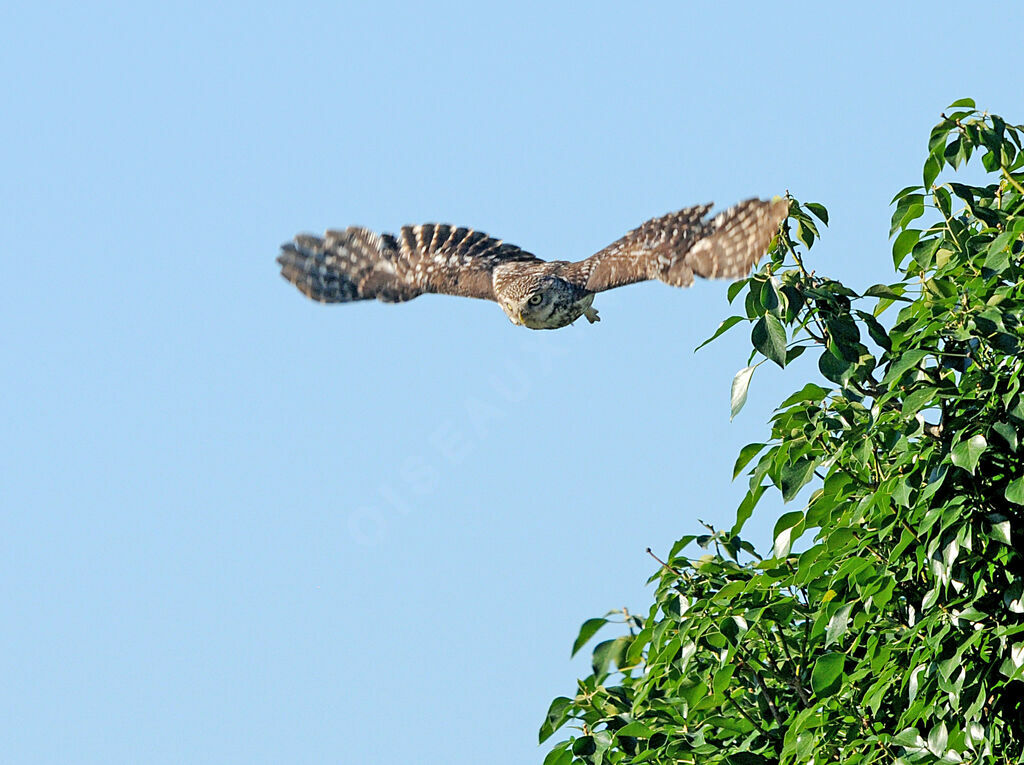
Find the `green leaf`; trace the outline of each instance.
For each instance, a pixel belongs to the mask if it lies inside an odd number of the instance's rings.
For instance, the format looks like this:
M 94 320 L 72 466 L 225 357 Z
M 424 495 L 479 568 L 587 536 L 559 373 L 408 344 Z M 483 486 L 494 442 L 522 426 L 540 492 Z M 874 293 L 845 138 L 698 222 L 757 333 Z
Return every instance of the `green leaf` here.
M 924 749 L 926 743 L 915 728 L 907 728 L 900 731 L 897 735 L 893 737 L 892 743 L 899 746 L 917 749 Z
M 732 645 L 739 643 L 740 639 L 749 629 L 749 625 L 743 617 L 734 615 L 726 618 L 720 625 L 720 631 Z M 719 597 L 724 597 L 721 591 Z
M 948 732 L 944 722 L 940 722 L 933 727 L 928 736 L 927 745 L 930 752 L 937 757 L 942 757 L 946 751 L 948 740 Z
M 781 469 L 780 480 L 784 503 L 792 500 L 806 483 L 810 480 L 819 461 L 818 458 L 804 457 L 786 465 Z
M 539 736 L 539 743 L 542 743 L 554 733 L 568 718 L 569 711 L 573 704 L 572 700 L 565 697 L 557 697 L 551 703 L 544 722 L 540 729 Z
M 944 151 L 943 156 L 946 163 L 951 165 L 955 168 L 959 166 L 964 156 L 964 150 L 961 137 L 957 137 L 947 145 Z
M 870 287 L 864 294 L 865 297 L 876 297 L 907 302 L 912 302 L 910 299 L 903 296 L 904 284 L 891 285 L 877 284 Z M 900 288 L 898 292 L 896 288 Z
M 773 361 L 781 367 L 785 367 L 786 355 L 786 332 L 780 321 L 774 314 L 766 313 L 755 323 L 751 336 L 752 344 L 760 353 Z
M 708 692 L 707 682 L 701 681 L 684 681 L 680 689 L 680 694 L 690 708 L 692 708 L 702 699 L 707 696 Z
M 904 188 L 893 197 L 889 204 L 891 205 L 901 200 L 911 194 L 919 194 L 923 189 L 923 187 L 916 185 L 908 186 Z
M 748 491 L 737 510 L 736 521 L 731 531 L 734 534 L 738 534 L 744 524 L 750 517 L 758 502 L 765 492 L 766 487 L 762 485 Z
M 835 612 L 828 622 L 826 633 L 826 639 L 825 643 L 826 647 L 831 644 L 838 641 L 848 630 L 850 621 L 850 616 L 854 603 L 848 603 Z
M 928 481 L 917 500 L 923 502 L 927 500 L 936 493 L 943 484 L 945 479 L 948 474 L 948 466 L 944 464 L 932 470 L 928 475 Z
M 989 251 L 982 265 L 984 269 L 997 273 L 1001 273 L 1010 267 L 1010 252 L 1005 248 L 1002 249 L 994 250 Z
M 737 476 L 750 461 L 755 456 L 767 445 L 760 443 L 752 443 L 745 446 L 741 449 L 734 465 L 733 475 L 734 480 Z
M 1006 500 L 1018 505 L 1024 505 L 1024 477 L 1019 477 L 1010 482 L 1005 491 L 1004 495 Z
M 743 407 L 747 398 L 747 394 L 751 378 L 755 368 L 754 366 L 749 366 L 740 370 L 734 377 L 731 387 L 731 412 L 730 419 L 733 419 Z
M 920 241 L 914 246 L 912 253 L 913 260 L 920 269 L 926 270 L 932 268 L 932 262 L 936 252 L 944 240 L 940 238 L 934 238 Z M 908 264 L 907 269 L 909 270 L 911 266 Z
M 735 664 L 727 664 L 716 671 L 713 678 L 712 686 L 714 694 L 720 694 L 728 687 L 736 668 Z
M 773 536 L 774 540 L 773 557 L 782 558 L 789 554 L 795 532 L 802 527 L 804 519 L 804 511 L 793 511 L 782 515 L 776 523 Z
M 650 728 L 643 723 L 638 721 L 634 721 L 615 731 L 617 736 L 625 736 L 641 738 L 649 738 L 655 734 L 655 731 Z
M 818 367 L 822 375 L 827 379 L 841 385 L 845 384 L 848 374 L 851 370 L 852 366 L 850 362 L 839 358 L 828 349 L 820 355 Z
M 1011 522 L 1007 519 L 992 523 L 991 532 L 993 538 L 1002 543 L 1008 545 L 1012 545 L 1011 528 Z
M 890 236 L 907 226 L 911 222 L 924 214 L 924 196 L 921 194 L 910 194 L 900 200 L 894 213 L 891 220 Z
M 951 459 L 953 464 L 966 470 L 973 475 L 981 455 L 986 449 L 988 445 L 986 440 L 983 435 L 978 434 L 965 441 L 961 442 L 954 447 L 951 452 Z
M 961 107 L 965 108 L 976 109 L 975 101 L 970 98 L 961 98 L 951 104 L 947 107 L 948 109 L 961 108 Z
M 808 346 L 804 345 L 796 345 L 787 349 L 786 354 L 786 364 L 790 363 L 801 355 L 806 351 Z
M 727 291 L 727 301 L 731 304 L 735 298 L 750 281 L 750 279 L 744 279 L 731 283 Z
M 570 765 L 573 759 L 573 755 L 571 749 L 558 748 L 551 751 L 544 759 L 543 765 Z
M 896 381 L 907 371 L 918 364 L 924 357 L 928 355 L 928 351 L 921 349 L 913 349 L 904 353 L 891 364 L 883 379 L 882 383 L 888 383 Z
M 779 409 L 789 407 L 795 404 L 807 402 L 820 402 L 829 394 L 829 390 L 813 383 L 807 383 L 801 390 L 793 394 L 783 401 Z
M 574 656 L 598 631 L 603 626 L 609 622 L 604 618 L 592 618 L 586 620 L 583 624 L 575 641 L 572 648 L 571 656 Z
M 754 320 L 764 314 L 765 310 L 761 304 L 760 299 L 760 286 L 761 282 L 752 278 L 750 281 L 750 287 L 744 301 L 744 308 L 747 319 Z
M 976 747 L 985 741 L 985 731 L 983 726 L 975 720 L 967 725 L 967 740 L 970 745 L 974 745 Z
M 818 203 L 809 202 L 804 204 L 804 207 L 813 214 L 827 226 L 829 222 L 829 219 L 827 209 L 822 205 Z
M 597 748 L 595 741 L 594 736 L 590 735 L 585 735 L 576 739 L 573 743 L 571 749 L 573 754 L 583 756 L 591 755 L 595 753 Z
M 751 752 L 741 751 L 728 755 L 723 762 L 723 765 L 771 765 L 772 761 L 763 755 Z
M 827 697 L 837 692 L 841 684 L 845 661 L 845 656 L 840 653 L 827 653 L 817 659 L 812 670 L 811 685 L 815 694 L 821 697 Z
M 1016 451 L 1018 444 L 1018 438 L 1016 430 L 1012 425 L 1004 422 L 997 422 L 991 428 L 1006 441 L 1012 451 Z
M 869 335 L 875 343 L 885 351 L 891 351 L 892 347 L 892 343 L 885 329 L 874 316 L 868 313 L 859 310 L 855 313 L 864 323 L 867 327 Z
M 963 200 L 973 205 L 975 198 L 975 188 L 964 184 L 954 182 L 950 182 L 949 185 L 955 194 Z
M 923 170 L 923 184 L 926 189 L 931 188 L 941 169 L 943 160 L 941 154 L 931 154 L 928 158 L 925 163 Z
M 910 417 L 914 415 L 932 401 L 938 393 L 938 389 L 931 386 L 927 386 L 918 389 L 907 395 L 903 402 L 901 412 L 904 417 Z
M 937 153 L 945 146 L 948 136 L 953 125 L 948 120 L 944 120 L 933 128 L 929 137 L 928 149 L 931 154 Z
M 759 300 L 763 308 L 768 312 L 778 313 L 778 309 L 780 305 L 780 299 L 778 290 L 774 278 L 769 278 L 763 282 L 760 292 Z
M 1013 239 L 1017 235 L 1013 232 L 1004 232 L 995 238 L 992 242 L 986 249 L 986 257 L 983 264 L 983 267 L 992 271 L 1001 272 L 1007 269 L 1010 264 L 1010 245 Z
M 796 231 L 796 238 L 809 249 L 812 247 L 816 234 L 813 224 L 810 223 L 810 219 L 798 220 Z
M 600 643 L 593 650 L 591 663 L 594 675 L 600 677 L 607 673 L 612 665 L 620 670 L 625 664 L 625 658 L 632 636 L 621 636 L 620 637 Z
M 900 233 L 893 244 L 892 253 L 894 265 L 898 269 L 905 258 L 913 249 L 919 240 L 922 232 L 917 229 L 906 229 Z
M 746 320 L 746 317 L 733 315 L 722 321 L 712 336 L 708 338 L 695 348 L 695 352 L 719 337 L 738 323 Z

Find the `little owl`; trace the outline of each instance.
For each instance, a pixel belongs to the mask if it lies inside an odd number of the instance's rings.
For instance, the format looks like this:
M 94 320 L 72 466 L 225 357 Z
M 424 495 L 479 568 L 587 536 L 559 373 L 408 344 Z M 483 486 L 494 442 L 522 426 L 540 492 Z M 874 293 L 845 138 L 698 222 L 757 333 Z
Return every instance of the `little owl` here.
M 470 229 L 441 224 L 429 224 L 402 227 L 400 235 L 378 234 L 359 227 L 327 231 L 324 237 L 301 235 L 283 246 L 278 260 L 282 275 L 308 297 L 326 303 L 358 301 L 375 298 L 385 302 L 404 302 L 427 292 L 495 300 L 513 323 L 533 329 L 557 329 L 570 324 L 583 315 L 592 323 L 600 320 L 592 304 L 597 292 L 655 278 L 676 287 L 690 287 L 694 277 L 735 279 L 745 276 L 764 253 L 788 211 L 788 201 L 750 199 L 707 219 L 711 204 L 694 206 L 648 221 L 590 257 L 580 261 L 544 261 L 519 248 Z

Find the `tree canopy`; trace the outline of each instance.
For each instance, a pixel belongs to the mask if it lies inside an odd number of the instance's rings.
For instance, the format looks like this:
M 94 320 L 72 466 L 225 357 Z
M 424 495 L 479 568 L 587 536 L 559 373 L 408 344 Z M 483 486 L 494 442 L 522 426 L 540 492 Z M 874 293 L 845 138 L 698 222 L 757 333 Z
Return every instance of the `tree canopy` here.
M 549 752 L 544 765 L 623 763 L 1004 763 L 1024 762 L 1024 494 L 1022 356 L 1024 333 L 1024 129 L 977 110 L 972 99 L 956 101 L 930 133 L 921 184 L 905 187 L 892 199 L 894 281 L 856 290 L 808 269 L 809 251 L 829 219 L 825 206 L 791 200 L 790 215 L 760 271 L 729 289 L 729 300 L 743 309 L 724 321 L 709 342 L 735 326 L 749 325 L 752 354 L 732 383 L 732 415 L 743 406 L 756 369 L 767 361 L 785 367 L 804 352 L 816 353 L 818 376 L 783 401 L 770 419 L 770 434 L 740 451 L 733 475 L 747 474 L 750 484 L 730 530 L 708 528 L 675 542 L 654 576 L 654 602 L 645 615 L 619 611 L 583 623 L 573 654 L 610 622 L 624 623 L 626 631 L 592 648 L 592 674 L 578 682 L 576 694 L 554 699 L 539 734 L 542 743 L 560 730 L 572 733 Z M 744 524 L 768 491 L 801 505 L 777 518 L 771 550 L 759 551 L 741 536 Z M 974 185 L 952 181 L 970 163 Z

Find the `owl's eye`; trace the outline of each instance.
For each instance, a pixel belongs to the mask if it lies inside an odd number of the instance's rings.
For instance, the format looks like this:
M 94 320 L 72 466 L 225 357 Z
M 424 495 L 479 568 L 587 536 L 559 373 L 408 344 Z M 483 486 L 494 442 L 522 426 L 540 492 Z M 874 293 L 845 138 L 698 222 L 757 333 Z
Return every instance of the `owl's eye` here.
M 528 301 L 529 305 L 535 306 L 540 304 L 543 300 L 543 296 L 539 293 L 537 293 L 530 297 Z

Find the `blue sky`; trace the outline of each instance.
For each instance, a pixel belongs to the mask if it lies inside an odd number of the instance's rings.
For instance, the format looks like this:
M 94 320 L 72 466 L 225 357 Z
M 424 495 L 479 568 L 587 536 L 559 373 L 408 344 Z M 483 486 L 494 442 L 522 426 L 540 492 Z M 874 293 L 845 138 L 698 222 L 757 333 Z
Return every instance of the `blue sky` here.
M 747 356 L 741 332 L 694 355 L 692 351 L 729 312 L 723 283 L 700 283 L 688 292 L 648 283 L 598 296 L 602 323 L 543 333 L 513 327 L 493 303 L 428 296 L 404 305 L 320 306 L 304 299 L 276 274 L 276 247 L 295 233 L 358 224 L 392 232 L 403 224 L 438 220 L 479 228 L 548 258 L 584 258 L 647 218 L 694 203 L 783 193 L 828 204 L 834 222 L 810 262 L 820 272 L 863 286 L 889 279 L 888 199 L 919 176 L 928 131 L 946 104 L 965 95 L 1019 123 L 1024 92 L 1017 72 L 988 53 L 1009 44 L 994 34 L 1024 25 L 1024 7 L 973 15 L 954 3 L 615 4 L 247 4 L 22 4 L 4 9 L 0 23 L 0 213 L 4 238 L 0 303 L 5 380 L 0 449 L 0 748 L 10 762 L 139 762 L 540 763 L 535 734 L 551 697 L 571 692 L 587 661 L 567 657 L 580 622 L 614 607 L 646 608 L 655 551 L 706 522 L 729 525 L 743 488 L 729 479 L 738 447 L 762 437 L 772 408 L 808 371 L 759 370 L 744 413 L 728 422 L 728 384 Z M 777 507 L 767 503 L 747 526 L 755 541 L 766 543 Z

